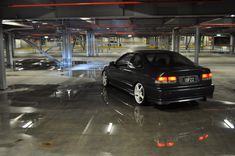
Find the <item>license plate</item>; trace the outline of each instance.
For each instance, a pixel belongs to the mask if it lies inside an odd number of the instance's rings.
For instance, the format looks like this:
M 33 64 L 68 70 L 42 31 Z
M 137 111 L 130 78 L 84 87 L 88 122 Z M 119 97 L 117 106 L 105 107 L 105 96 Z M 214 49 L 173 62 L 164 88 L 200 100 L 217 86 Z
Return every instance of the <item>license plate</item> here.
M 183 77 L 183 82 L 186 83 L 194 83 L 196 81 L 195 77 L 185 77 L 184 79 Z
M 192 76 L 187 76 L 181 77 L 182 79 L 181 78 L 181 83 L 185 84 L 194 83 L 198 82 L 198 78 L 195 74 L 195 77 L 194 75 Z

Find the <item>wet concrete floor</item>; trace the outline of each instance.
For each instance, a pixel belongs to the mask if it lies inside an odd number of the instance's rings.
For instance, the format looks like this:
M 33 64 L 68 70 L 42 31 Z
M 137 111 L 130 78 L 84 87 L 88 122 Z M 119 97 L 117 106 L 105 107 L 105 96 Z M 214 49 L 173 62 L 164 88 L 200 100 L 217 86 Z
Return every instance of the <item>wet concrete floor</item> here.
M 93 80 L 71 85 L 37 85 L 21 85 L 21 84 L 10 86 L 8 90 L 0 93 L 0 156 L 89 156 L 142 156 L 146 155 L 153 156 L 157 155 L 192 156 L 207 155 L 205 156 L 224 155 L 235 155 L 235 132 L 234 128 L 235 122 L 235 103 L 227 101 L 210 100 L 206 102 L 198 102 L 178 103 L 167 106 L 155 106 L 151 103 L 146 106 L 137 106 L 134 101 L 133 97 L 113 87 L 103 88 L 100 82 L 100 71 L 84 71 L 81 73 L 74 73 L 73 76 L 94 78 Z

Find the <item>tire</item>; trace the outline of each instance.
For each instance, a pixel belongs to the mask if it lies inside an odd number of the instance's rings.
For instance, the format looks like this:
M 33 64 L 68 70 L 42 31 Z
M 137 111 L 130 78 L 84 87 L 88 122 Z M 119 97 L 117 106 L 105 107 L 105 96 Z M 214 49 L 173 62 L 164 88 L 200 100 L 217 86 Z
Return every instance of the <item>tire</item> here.
M 134 88 L 134 98 L 137 104 L 140 105 L 144 105 L 146 100 L 145 91 L 144 87 L 141 83 L 137 83 Z
M 103 71 L 102 76 L 102 83 L 104 87 L 108 87 L 109 86 L 109 82 L 108 77 L 106 71 Z

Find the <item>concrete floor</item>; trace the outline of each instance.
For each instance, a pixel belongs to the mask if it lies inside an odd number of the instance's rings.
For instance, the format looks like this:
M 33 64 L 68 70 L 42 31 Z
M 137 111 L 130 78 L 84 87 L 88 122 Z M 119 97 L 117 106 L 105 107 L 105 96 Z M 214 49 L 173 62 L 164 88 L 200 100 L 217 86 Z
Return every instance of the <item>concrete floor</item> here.
M 235 121 L 235 73 L 234 69 L 235 63 L 235 57 L 219 56 L 221 57 L 204 57 L 199 60 L 201 64 L 210 67 L 214 75 L 213 81 L 216 86 L 214 99 L 211 99 L 207 102 L 189 103 L 173 104 L 168 106 L 156 107 L 151 104 L 141 107 L 135 105 L 133 97 L 117 89 L 111 87 L 106 89 L 101 86 L 100 79 L 100 69 L 84 70 L 70 72 L 52 71 L 14 71 L 8 70 L 7 77 L 9 89 L 0 93 L 0 156 L 73 156 L 77 155 L 86 156 L 119 156 L 168 155 L 176 155 L 181 156 L 196 155 L 194 156 L 203 155 L 209 156 L 220 155 L 235 155 L 235 133 L 234 129 Z M 113 57 L 109 58 L 95 58 L 106 63 L 115 58 Z M 164 145 L 165 142 L 166 147 L 159 147 Z

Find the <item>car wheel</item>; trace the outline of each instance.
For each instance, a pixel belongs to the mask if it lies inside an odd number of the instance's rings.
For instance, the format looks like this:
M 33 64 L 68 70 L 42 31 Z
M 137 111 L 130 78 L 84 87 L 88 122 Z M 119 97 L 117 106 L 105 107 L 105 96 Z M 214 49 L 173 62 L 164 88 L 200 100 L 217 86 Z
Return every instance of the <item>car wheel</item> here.
M 142 105 L 144 104 L 145 100 L 145 92 L 144 87 L 141 83 L 137 83 L 134 88 L 134 97 L 137 104 Z
M 102 75 L 102 82 L 104 87 L 106 87 L 110 84 L 109 83 L 106 71 L 104 71 Z

